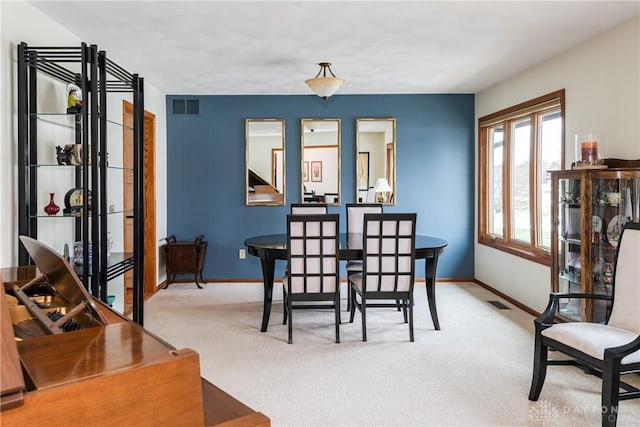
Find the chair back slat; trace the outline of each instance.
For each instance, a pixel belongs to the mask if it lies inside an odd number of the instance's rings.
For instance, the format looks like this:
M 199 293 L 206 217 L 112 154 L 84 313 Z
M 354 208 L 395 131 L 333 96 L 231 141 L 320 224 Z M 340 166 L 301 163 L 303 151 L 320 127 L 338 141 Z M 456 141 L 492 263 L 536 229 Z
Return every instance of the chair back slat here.
M 608 325 L 628 330 L 640 334 L 640 223 L 634 223 L 628 222 L 621 234 L 617 251 L 613 287 L 613 308 Z
M 289 214 L 287 218 L 288 278 L 288 293 L 334 293 L 339 285 L 339 214 Z
M 405 292 L 411 290 L 413 285 L 415 272 L 415 239 L 416 213 L 388 213 L 386 214 L 364 214 L 363 255 L 364 262 L 363 269 L 363 275 L 366 291 L 379 292 Z

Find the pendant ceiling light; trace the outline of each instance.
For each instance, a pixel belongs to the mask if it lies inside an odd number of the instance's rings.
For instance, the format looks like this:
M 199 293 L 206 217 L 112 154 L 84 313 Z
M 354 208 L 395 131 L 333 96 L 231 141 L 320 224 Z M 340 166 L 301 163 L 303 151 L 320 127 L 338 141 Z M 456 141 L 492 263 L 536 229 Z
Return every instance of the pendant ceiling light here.
M 330 68 L 331 63 L 325 62 L 319 62 L 320 70 L 314 78 L 308 79 L 305 81 L 312 91 L 325 100 L 336 92 L 344 82 L 345 80 L 334 75 Z

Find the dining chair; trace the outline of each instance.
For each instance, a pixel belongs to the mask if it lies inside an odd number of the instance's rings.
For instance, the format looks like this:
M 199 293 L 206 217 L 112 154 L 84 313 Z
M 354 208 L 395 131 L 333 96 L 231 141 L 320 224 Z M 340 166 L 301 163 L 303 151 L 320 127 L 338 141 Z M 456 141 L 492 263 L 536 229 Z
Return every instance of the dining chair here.
M 290 212 L 292 215 L 309 214 L 327 214 L 328 212 L 327 204 L 323 203 L 308 202 L 306 203 L 295 203 L 291 204 Z M 287 316 L 286 303 L 283 312 L 283 324 L 286 324 Z M 287 274 L 288 268 L 288 262 L 284 268 L 285 275 Z M 286 291 L 284 283 L 283 284 L 283 295 L 285 295 Z
M 376 303 L 374 307 L 394 307 L 401 306 L 405 323 L 409 323 L 410 341 L 414 342 L 413 317 L 413 290 L 415 274 L 415 243 L 416 213 L 383 213 L 379 214 L 364 214 L 363 241 L 363 271 L 348 275 L 351 288 L 350 322 L 353 322 L 356 308 L 361 312 L 362 320 L 362 340 L 367 341 L 366 321 L 367 317 L 367 308 L 370 300 L 394 300 L 394 303 Z
M 640 298 L 640 223 L 627 222 L 623 228 L 617 249 L 612 295 L 594 294 L 552 293 L 546 311 L 535 320 L 534 365 L 532 381 L 528 400 L 537 401 L 543 386 L 548 365 L 573 365 L 581 367 L 586 372 L 602 378 L 601 401 L 601 426 L 616 426 L 619 400 L 640 398 L 640 389 L 620 380 L 620 375 L 640 372 L 640 311 L 638 307 Z M 612 305 L 608 320 L 603 324 L 580 321 L 555 323 L 555 316 L 561 300 L 567 298 L 608 300 Z M 570 359 L 548 360 L 549 349 L 568 355 Z
M 383 213 L 383 205 L 378 203 L 346 203 L 346 217 L 347 245 L 351 247 L 355 246 L 361 249 L 364 223 L 364 215 L 367 213 Z M 347 275 L 362 271 L 362 260 L 348 260 L 345 267 Z M 347 290 L 347 311 L 350 311 L 351 293 L 351 288 L 348 283 Z
M 289 214 L 287 218 L 287 259 L 289 267 L 283 280 L 284 288 L 284 297 L 288 319 L 288 343 L 292 344 L 293 318 L 293 309 L 302 308 L 333 308 L 335 315 L 335 342 L 340 343 L 339 327 L 340 323 L 340 285 L 339 262 L 339 214 L 293 215 Z M 310 302 L 314 304 L 304 304 Z M 324 304 L 315 304 L 319 302 Z
M 303 214 L 327 214 L 328 212 L 327 203 L 293 203 L 291 205 L 290 212 L 292 215 Z

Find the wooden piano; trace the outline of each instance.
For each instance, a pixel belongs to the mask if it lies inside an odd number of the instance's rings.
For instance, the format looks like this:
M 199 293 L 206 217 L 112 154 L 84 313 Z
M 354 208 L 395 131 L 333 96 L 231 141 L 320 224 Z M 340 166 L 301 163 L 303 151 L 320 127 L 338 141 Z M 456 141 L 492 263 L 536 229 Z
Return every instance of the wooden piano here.
M 90 296 L 66 261 L 51 249 L 32 239 L 20 237 L 41 273 L 32 280 L 4 284 L 0 274 L 0 328 L 1 334 L 0 419 L 3 426 L 58 425 L 110 425 L 253 426 L 270 426 L 269 418 L 243 404 L 201 377 L 198 354 L 190 349 L 176 349 Z

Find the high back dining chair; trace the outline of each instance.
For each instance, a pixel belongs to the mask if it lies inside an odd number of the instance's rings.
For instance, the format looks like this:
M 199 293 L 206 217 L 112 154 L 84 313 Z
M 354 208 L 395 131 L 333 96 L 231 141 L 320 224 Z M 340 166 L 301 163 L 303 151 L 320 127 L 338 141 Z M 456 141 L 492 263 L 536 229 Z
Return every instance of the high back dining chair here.
M 328 212 L 327 204 L 323 203 L 292 203 L 290 212 L 292 215 L 311 214 L 327 214 Z M 285 307 L 283 311 L 283 324 L 286 324 L 287 319 L 286 300 L 285 298 Z M 286 295 L 286 290 L 283 282 L 283 295 L 287 296 Z M 286 264 L 284 270 L 286 275 L 288 268 L 288 264 Z
M 346 209 L 347 233 L 362 233 L 364 225 L 364 215 L 368 213 L 383 213 L 383 205 L 379 203 L 348 203 L 345 205 Z
M 383 205 L 378 203 L 346 203 L 347 245 L 351 247 L 355 245 L 361 248 L 364 223 L 364 215 L 367 213 L 383 213 Z M 349 260 L 346 264 L 347 275 L 362 271 L 362 260 Z M 347 298 L 347 311 L 350 311 L 351 293 L 351 288 L 348 284 L 347 289 L 348 300 Z
M 339 327 L 340 323 L 340 312 L 339 308 L 340 296 L 339 253 L 339 214 L 319 214 L 317 215 L 287 215 L 287 253 L 288 269 L 284 279 L 286 310 L 288 314 L 288 344 L 292 343 L 293 318 L 292 313 L 294 308 L 333 308 L 335 313 L 335 342 L 340 343 Z M 310 302 L 331 302 L 331 304 L 312 305 L 298 304 L 298 302 Z
M 305 214 L 324 214 L 328 213 L 327 207 L 327 203 L 295 203 L 291 204 L 291 208 L 290 212 L 292 215 Z
M 362 340 L 367 342 L 366 323 L 367 306 L 370 300 L 395 300 L 395 303 L 376 303 L 375 307 L 395 307 L 401 306 L 405 323 L 409 322 L 410 342 L 414 342 L 413 319 L 413 291 L 415 271 L 415 243 L 416 213 L 383 213 L 381 214 L 364 214 L 363 253 L 363 267 L 362 272 L 353 273 L 349 277 L 351 288 L 350 322 L 353 322 L 356 307 L 362 314 Z
M 601 405 L 602 417 L 602 426 L 616 426 L 619 400 L 640 398 L 640 389 L 620 380 L 621 375 L 640 371 L 640 223 L 628 222 L 623 229 L 617 250 L 613 284 L 613 295 L 589 294 L 551 294 L 549 303 L 544 313 L 534 321 L 535 331 L 534 368 L 529 400 L 534 401 L 538 400 L 545 379 L 547 365 L 575 365 L 589 368 L 587 372 L 602 377 Z M 585 298 L 611 300 L 612 308 L 608 321 L 604 324 L 580 322 L 554 323 L 554 316 L 562 298 Z M 571 360 L 548 360 L 548 349 L 553 349 L 570 356 Z

